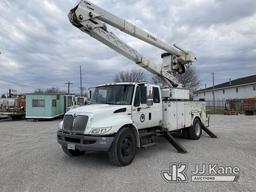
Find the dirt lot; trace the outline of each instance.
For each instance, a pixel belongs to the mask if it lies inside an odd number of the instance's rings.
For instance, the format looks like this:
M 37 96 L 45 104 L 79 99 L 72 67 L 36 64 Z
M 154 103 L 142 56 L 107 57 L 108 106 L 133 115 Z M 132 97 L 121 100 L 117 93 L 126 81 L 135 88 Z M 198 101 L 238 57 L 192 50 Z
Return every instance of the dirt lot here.
M 222 116 L 220 115 L 211 117 L 211 129 L 220 137 L 217 139 L 213 139 L 204 134 L 200 140 L 196 141 L 182 139 L 178 139 L 181 144 L 190 152 L 186 154 L 180 154 L 163 138 L 159 138 L 159 144 L 151 148 L 138 150 L 135 160 L 130 166 L 124 167 L 117 167 L 113 166 L 108 162 L 107 154 L 97 153 L 91 153 L 84 156 L 71 158 L 66 156 L 56 142 L 56 128 L 59 121 L 39 122 L 17 121 L 10 121 L 0 122 L 0 143 L 1 147 L 0 158 L 0 192 L 33 191 L 41 192 L 52 191 L 77 191 L 75 192 L 84 191 L 255 191 L 256 185 L 256 116 Z M 198 163 L 215 163 L 222 165 L 238 166 L 240 169 L 240 176 L 238 182 L 207 182 L 169 183 L 165 182 L 161 176 L 161 170 L 167 170 L 170 162 L 185 162 L 189 164 L 189 168 Z

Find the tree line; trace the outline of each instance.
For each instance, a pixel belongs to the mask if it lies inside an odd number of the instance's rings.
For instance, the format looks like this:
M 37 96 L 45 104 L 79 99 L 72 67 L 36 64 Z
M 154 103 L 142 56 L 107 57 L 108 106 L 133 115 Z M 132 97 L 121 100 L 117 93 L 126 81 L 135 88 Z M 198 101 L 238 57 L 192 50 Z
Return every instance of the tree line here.
M 114 78 L 114 82 L 150 82 L 156 84 L 163 84 L 163 79 L 158 76 L 152 76 L 150 81 L 147 80 L 145 73 L 141 70 L 131 70 L 129 71 L 121 71 L 115 74 Z M 181 74 L 182 75 L 178 74 L 175 75 L 178 80 L 183 86 L 183 87 L 192 91 L 194 91 L 198 89 L 200 85 L 200 82 L 197 74 L 193 67 L 191 67 L 187 69 L 185 73 Z

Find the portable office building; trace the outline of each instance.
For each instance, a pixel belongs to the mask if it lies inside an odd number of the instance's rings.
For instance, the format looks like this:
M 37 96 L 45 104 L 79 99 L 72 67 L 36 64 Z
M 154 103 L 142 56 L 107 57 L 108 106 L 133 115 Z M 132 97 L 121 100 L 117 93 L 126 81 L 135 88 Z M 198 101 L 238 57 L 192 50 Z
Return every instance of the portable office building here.
M 64 94 L 59 94 L 39 93 L 31 93 L 26 95 L 26 118 L 39 119 L 51 119 L 56 117 L 61 116 L 65 113 L 66 107 L 65 108 L 66 102 L 66 98 Z

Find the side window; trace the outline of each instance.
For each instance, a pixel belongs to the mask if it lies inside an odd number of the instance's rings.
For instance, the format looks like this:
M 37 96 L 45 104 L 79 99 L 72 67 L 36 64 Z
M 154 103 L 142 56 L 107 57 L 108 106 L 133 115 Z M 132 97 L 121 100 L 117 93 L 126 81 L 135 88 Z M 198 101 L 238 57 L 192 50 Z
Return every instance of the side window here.
M 160 98 L 159 89 L 157 87 L 153 87 L 153 102 L 156 103 L 160 103 Z
M 32 107 L 45 107 L 45 100 L 41 99 L 33 99 L 32 102 Z
M 52 103 L 52 107 L 56 107 L 56 103 L 57 103 L 55 98 L 54 100 L 53 98 Z
M 141 104 L 147 104 L 147 87 L 145 86 L 140 86 L 141 88 Z
M 137 86 L 135 95 L 134 104 L 135 107 L 140 106 L 140 99 L 141 101 L 140 97 L 141 99 L 140 94 L 141 96 L 140 86 Z

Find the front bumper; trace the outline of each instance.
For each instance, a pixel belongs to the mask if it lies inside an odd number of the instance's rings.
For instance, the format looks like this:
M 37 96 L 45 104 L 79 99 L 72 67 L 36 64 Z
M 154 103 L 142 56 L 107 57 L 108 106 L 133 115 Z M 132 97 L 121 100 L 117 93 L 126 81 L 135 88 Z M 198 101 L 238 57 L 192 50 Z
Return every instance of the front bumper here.
M 71 132 L 61 131 L 63 130 L 58 130 L 57 135 L 57 140 L 59 144 L 63 146 L 67 146 L 70 143 L 75 144 L 75 149 L 77 149 L 81 151 L 108 151 L 114 139 L 114 136 L 94 136 L 78 134 L 75 134 Z

